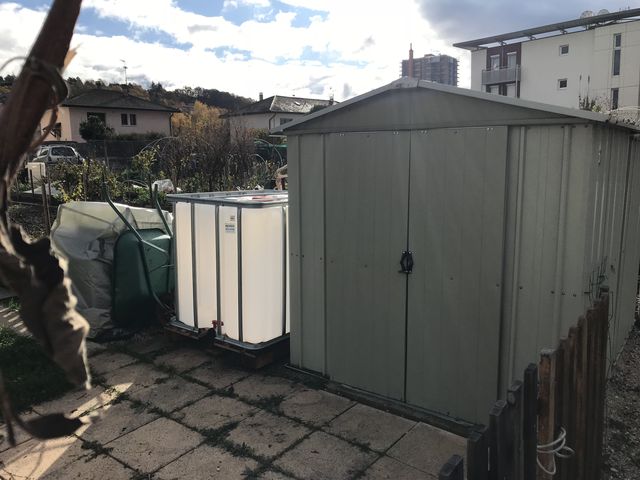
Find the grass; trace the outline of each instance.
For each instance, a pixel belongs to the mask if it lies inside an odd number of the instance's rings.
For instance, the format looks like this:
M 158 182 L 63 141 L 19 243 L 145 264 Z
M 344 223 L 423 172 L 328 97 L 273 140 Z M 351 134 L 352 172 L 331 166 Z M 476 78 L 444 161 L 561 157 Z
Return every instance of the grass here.
M 20 310 L 21 306 L 19 299 L 16 297 L 12 297 L 7 301 L 6 306 L 7 308 L 12 311 L 17 312 Z
M 58 397 L 70 390 L 72 386 L 66 379 L 64 373 L 44 352 L 39 345 L 33 338 L 22 335 L 6 327 L 0 327 L 0 365 L 8 392 L 15 410 L 22 411 L 38 403 Z

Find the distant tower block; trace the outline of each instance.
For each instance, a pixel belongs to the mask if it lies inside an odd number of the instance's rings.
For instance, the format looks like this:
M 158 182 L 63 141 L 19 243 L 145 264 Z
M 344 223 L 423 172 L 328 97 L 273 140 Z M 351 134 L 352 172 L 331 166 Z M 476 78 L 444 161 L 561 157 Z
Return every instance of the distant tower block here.
M 423 57 L 415 58 L 412 46 L 410 43 L 409 56 L 408 60 L 402 60 L 401 65 L 401 76 L 421 79 L 448 85 L 457 86 L 458 68 L 458 60 L 447 55 L 439 55 L 427 54 Z

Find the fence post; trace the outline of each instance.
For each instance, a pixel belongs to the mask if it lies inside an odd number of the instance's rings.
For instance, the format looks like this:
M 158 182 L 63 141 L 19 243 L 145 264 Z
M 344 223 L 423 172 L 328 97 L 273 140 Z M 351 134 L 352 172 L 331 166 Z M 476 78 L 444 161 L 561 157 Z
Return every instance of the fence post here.
M 580 317 L 578 323 L 575 354 L 575 424 L 575 478 L 585 479 L 585 458 L 586 450 L 585 446 L 586 434 L 586 383 L 587 377 L 586 367 L 588 351 L 587 326 L 584 317 Z
M 536 364 L 529 364 L 525 370 L 524 374 L 523 397 L 523 480 L 535 480 L 536 476 L 537 465 L 536 461 L 537 455 L 537 421 L 538 375 L 538 370 Z
M 556 425 L 565 429 L 567 440 L 569 436 L 572 406 L 571 399 L 571 389 L 573 372 L 572 365 L 572 352 L 570 346 L 569 337 L 565 337 L 560 340 L 560 344 L 558 349 L 559 355 L 559 361 L 557 365 L 556 376 L 556 382 L 558 394 L 557 399 L 557 404 Z M 557 478 L 561 479 L 570 480 L 569 472 L 571 459 L 563 459 L 559 464 Z
M 522 448 L 523 420 L 523 385 L 521 381 L 515 381 L 507 392 L 507 402 L 509 406 L 509 436 L 512 440 L 511 454 L 510 456 L 511 460 L 508 472 L 510 478 L 523 478 Z
M 605 293 L 596 303 L 594 315 L 595 324 L 593 326 L 595 343 L 594 354 L 594 373 L 593 378 L 594 382 L 593 417 L 593 430 L 592 434 L 593 442 L 593 450 L 591 466 L 593 472 L 593 478 L 597 479 L 602 466 L 602 458 L 604 427 L 606 382 L 606 371 L 608 348 L 607 342 L 608 338 L 608 294 Z
M 505 478 L 507 469 L 506 465 L 507 447 L 506 437 L 507 405 L 506 401 L 502 400 L 498 400 L 493 406 L 490 412 L 490 429 L 489 433 L 490 439 L 490 473 L 489 478 L 492 480 L 502 480 Z
M 540 356 L 539 377 L 539 394 L 538 398 L 539 402 L 538 421 L 538 444 L 548 444 L 554 440 L 555 430 L 555 376 L 556 350 L 543 349 Z M 553 455 L 543 454 L 540 458 L 540 462 L 548 471 L 552 469 L 554 459 Z M 553 477 L 539 468 L 537 478 L 541 480 L 549 480 Z
M 576 427 L 577 423 L 576 412 L 576 401 L 577 395 L 576 391 L 577 373 L 577 368 L 576 364 L 579 333 L 577 326 L 572 326 L 569 331 L 565 356 L 565 369 L 567 373 L 565 380 L 567 387 L 567 402 L 569 406 L 565 420 L 567 435 L 567 445 L 575 450 L 576 440 Z M 565 479 L 570 480 L 576 479 L 577 463 L 575 455 L 564 462 L 563 475 Z
M 597 339 L 598 333 L 598 306 L 596 302 L 596 305 L 588 310 L 585 318 L 587 329 L 586 384 L 586 424 L 585 457 L 585 475 L 587 479 L 592 479 L 597 480 L 599 477 L 599 472 L 595 472 L 597 439 L 596 438 L 596 413 L 597 409 L 596 398 L 598 393 L 596 388 L 598 353 Z
M 488 480 L 489 476 L 488 468 L 489 464 L 489 447 L 488 430 L 486 426 L 476 430 L 471 433 L 467 441 L 467 480 Z
M 464 480 L 464 465 L 463 458 L 458 455 L 453 455 L 441 469 L 439 473 L 438 480 Z

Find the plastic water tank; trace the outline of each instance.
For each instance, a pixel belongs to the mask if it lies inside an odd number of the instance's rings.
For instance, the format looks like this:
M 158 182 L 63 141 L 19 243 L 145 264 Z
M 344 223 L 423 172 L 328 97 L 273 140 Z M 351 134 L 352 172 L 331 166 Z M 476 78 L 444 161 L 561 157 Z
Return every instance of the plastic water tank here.
M 288 194 L 281 191 L 247 191 L 168 195 L 174 205 L 176 254 L 176 303 L 177 321 L 193 330 L 215 328 L 218 338 L 241 346 L 250 347 L 270 342 L 287 334 L 289 330 L 287 256 Z

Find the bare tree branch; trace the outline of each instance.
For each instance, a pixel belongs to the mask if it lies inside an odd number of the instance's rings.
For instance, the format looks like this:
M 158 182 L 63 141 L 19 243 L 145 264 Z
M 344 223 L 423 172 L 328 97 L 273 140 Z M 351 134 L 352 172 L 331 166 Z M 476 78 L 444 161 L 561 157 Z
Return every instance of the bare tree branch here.
M 81 0 L 55 0 L 36 41 L 14 85 L 6 105 L 0 114 L 0 247 L 0 277 L 21 299 L 20 315 L 24 323 L 46 352 L 65 372 L 70 381 L 77 385 L 89 386 L 90 379 L 87 366 L 85 339 L 89 329 L 87 321 L 75 310 L 75 298 L 71 292 L 71 284 L 66 274 L 65 263 L 52 255 L 49 239 L 45 238 L 33 243 L 26 239 L 20 229 L 9 222 L 7 215 L 7 200 L 11 184 L 21 166 L 23 157 L 33 143 L 34 135 L 46 110 L 53 107 L 66 96 L 67 90 L 61 75 L 80 8 Z M 22 422 L 12 410 L 4 389 L 0 386 L 2 412 L 7 424 L 13 421 L 34 435 L 43 438 L 65 435 L 77 429 L 80 423 L 59 414 L 48 417 L 37 423 Z M 12 441 L 11 429 L 7 428 Z

